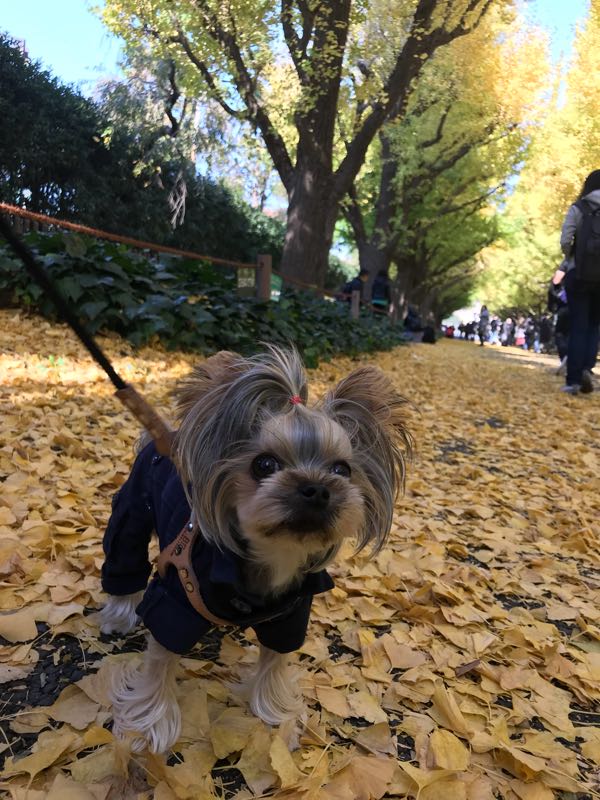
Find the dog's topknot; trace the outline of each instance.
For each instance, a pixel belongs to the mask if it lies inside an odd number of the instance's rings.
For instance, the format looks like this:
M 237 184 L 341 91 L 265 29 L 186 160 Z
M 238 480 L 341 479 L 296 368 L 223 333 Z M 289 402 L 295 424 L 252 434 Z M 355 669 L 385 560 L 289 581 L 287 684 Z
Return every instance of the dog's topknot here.
M 189 500 L 205 536 L 234 550 L 236 545 L 223 521 L 217 518 L 222 476 L 219 466 L 239 453 L 254 437 L 268 416 L 289 412 L 297 408 L 291 399 L 298 396 L 305 405 L 308 395 L 306 374 L 300 357 L 296 350 L 267 346 L 265 351 L 247 358 L 225 351 L 212 356 L 196 368 L 175 392 L 180 426 L 175 438 L 173 456 L 184 485 L 189 493 Z

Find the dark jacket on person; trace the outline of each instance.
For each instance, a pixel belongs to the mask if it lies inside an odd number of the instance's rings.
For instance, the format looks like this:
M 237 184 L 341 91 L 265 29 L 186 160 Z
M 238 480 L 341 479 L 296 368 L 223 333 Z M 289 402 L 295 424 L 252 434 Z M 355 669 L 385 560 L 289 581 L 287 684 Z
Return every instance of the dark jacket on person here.
M 560 268 L 567 272 L 569 272 L 575 268 L 575 249 L 574 244 L 576 233 L 583 217 L 582 212 L 577 204 L 572 204 L 567 213 L 562 227 L 560 241 L 561 249 L 565 257 L 565 260 Z M 600 208 L 600 189 L 596 189 L 581 198 L 594 209 Z
M 381 305 L 389 304 L 391 297 L 389 278 L 385 275 L 377 275 L 373 281 L 372 288 L 372 302 Z
M 172 462 L 159 454 L 152 442 L 139 453 L 128 479 L 113 499 L 112 512 L 104 537 L 105 562 L 102 569 L 102 588 L 109 594 L 122 595 L 147 589 L 136 611 L 156 640 L 170 651 L 181 654 L 189 651 L 213 625 L 190 605 L 174 566 L 170 566 L 164 580 L 157 573 L 146 588 L 151 569 L 148 557 L 148 546 L 153 530 L 157 533 L 161 550 L 175 540 L 190 517 L 190 510 L 182 483 Z M 241 556 L 220 548 L 199 536 L 193 552 L 192 561 L 204 602 L 212 614 L 242 628 L 253 627 L 260 644 L 280 653 L 292 652 L 301 646 L 305 638 L 313 596 L 333 588 L 333 581 L 325 570 L 307 574 L 299 586 L 274 599 L 265 599 L 247 592 L 242 583 Z

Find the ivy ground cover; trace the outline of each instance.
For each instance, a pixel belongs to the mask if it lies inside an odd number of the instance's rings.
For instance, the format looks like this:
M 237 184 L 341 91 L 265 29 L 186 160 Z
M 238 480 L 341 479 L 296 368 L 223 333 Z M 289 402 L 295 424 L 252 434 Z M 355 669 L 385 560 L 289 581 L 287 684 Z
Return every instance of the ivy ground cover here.
M 318 394 L 363 360 L 377 363 L 411 401 L 410 422 L 418 447 L 404 496 L 397 505 L 391 541 L 374 560 L 346 552 L 333 569 L 337 589 L 316 600 L 308 638 L 293 666 L 308 712 L 299 747 L 289 753 L 290 729 L 271 730 L 255 719 L 231 686 L 258 655 L 255 642 L 238 635 L 212 636 L 181 661 L 178 674 L 184 721 L 180 743 L 168 758 L 134 755 L 111 735 L 105 682 L 120 661 L 134 659 L 143 645 L 142 631 L 126 638 L 100 636 L 94 614 L 100 602 L 101 538 L 112 496 L 129 471 L 138 426 L 111 396 L 111 386 L 64 327 L 14 312 L 0 312 L 0 643 L 2 796 L 16 800 L 141 798 L 180 799 L 277 797 L 292 800 L 366 800 L 385 797 L 430 800 L 587 800 L 600 796 L 600 432 L 598 396 L 564 398 L 548 365 L 510 350 L 494 351 L 459 342 L 409 346 L 355 360 L 340 358 L 311 372 Z M 116 337 L 102 340 L 118 371 L 168 414 L 168 392 L 194 361 L 191 356 L 133 347 Z

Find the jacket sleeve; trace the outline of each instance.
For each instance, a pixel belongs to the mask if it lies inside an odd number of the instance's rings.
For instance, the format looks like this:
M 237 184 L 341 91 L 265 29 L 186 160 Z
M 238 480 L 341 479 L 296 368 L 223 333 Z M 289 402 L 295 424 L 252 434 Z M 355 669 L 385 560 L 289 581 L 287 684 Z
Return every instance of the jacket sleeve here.
M 252 625 L 254 629 L 260 644 L 279 653 L 289 653 L 298 649 L 305 641 L 312 602 L 312 595 L 300 597 L 297 603 L 289 614 L 272 620 Z
M 146 447 L 137 457 L 129 477 L 125 483 L 113 498 L 112 511 L 103 540 L 105 559 L 102 569 L 102 587 L 107 594 L 120 595 L 129 594 L 145 589 L 151 570 L 148 555 L 149 542 L 154 526 L 149 468 L 156 451 L 153 444 Z
M 565 218 L 562 228 L 560 240 L 561 249 L 566 258 L 569 259 L 573 251 L 575 234 L 582 215 L 576 205 L 572 205 L 569 209 Z

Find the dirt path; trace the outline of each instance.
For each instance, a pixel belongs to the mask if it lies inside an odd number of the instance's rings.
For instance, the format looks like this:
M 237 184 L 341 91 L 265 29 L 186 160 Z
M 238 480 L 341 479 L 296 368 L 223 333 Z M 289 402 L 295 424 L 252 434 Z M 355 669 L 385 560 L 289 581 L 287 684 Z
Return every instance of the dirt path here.
M 142 646 L 142 635 L 122 639 L 99 637 L 92 610 L 102 601 L 98 578 L 101 556 L 100 540 L 113 492 L 127 474 L 137 427 L 115 403 L 105 380 L 63 328 L 0 311 L 0 611 L 0 631 L 0 668 L 5 766 L 2 787 L 7 798 L 185 798 L 282 796 L 290 800 L 345 800 L 392 797 L 426 800 L 582 800 L 600 795 L 600 395 L 566 397 L 558 392 L 560 381 L 540 357 L 453 341 L 401 348 L 375 359 L 413 404 L 409 417 L 418 446 L 389 546 L 373 560 L 348 554 L 334 567 L 336 590 L 315 601 L 310 635 L 297 663 L 297 678 L 310 712 L 302 745 L 290 758 L 278 734 L 253 721 L 243 701 L 223 686 L 256 658 L 255 647 L 238 635 L 214 636 L 182 662 L 180 688 L 184 702 L 184 730 L 176 755 L 166 763 L 157 758 L 133 757 L 112 738 L 103 682 L 117 663 Z M 194 359 L 147 350 L 138 355 L 117 339 L 105 343 L 119 370 L 166 409 L 168 391 Z M 317 394 L 356 365 L 342 358 L 313 372 Z

